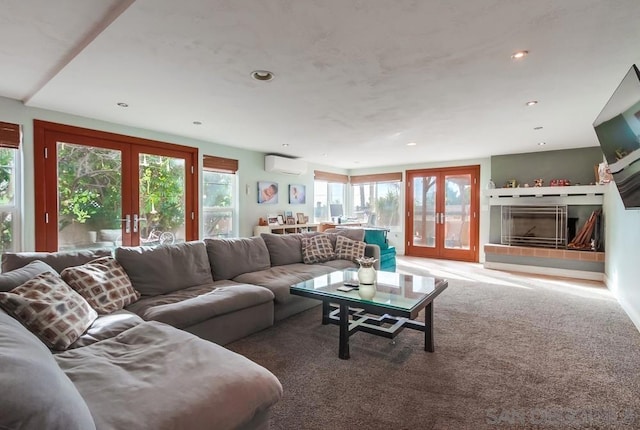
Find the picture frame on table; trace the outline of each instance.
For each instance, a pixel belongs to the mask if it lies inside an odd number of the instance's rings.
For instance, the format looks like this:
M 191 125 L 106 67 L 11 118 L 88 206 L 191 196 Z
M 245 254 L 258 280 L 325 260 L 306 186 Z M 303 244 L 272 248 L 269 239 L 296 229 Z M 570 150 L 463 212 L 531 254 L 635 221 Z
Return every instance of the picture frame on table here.
M 278 216 L 276 215 L 268 215 L 267 217 L 267 221 L 269 226 L 276 226 L 280 225 L 278 222 Z
M 296 223 L 295 218 L 292 216 L 288 217 L 287 216 L 286 223 L 288 225 L 295 225 Z
M 305 224 L 305 217 L 304 213 L 297 213 L 297 224 Z
M 278 225 L 284 225 L 285 223 L 284 219 L 282 215 L 277 215 L 277 221 Z

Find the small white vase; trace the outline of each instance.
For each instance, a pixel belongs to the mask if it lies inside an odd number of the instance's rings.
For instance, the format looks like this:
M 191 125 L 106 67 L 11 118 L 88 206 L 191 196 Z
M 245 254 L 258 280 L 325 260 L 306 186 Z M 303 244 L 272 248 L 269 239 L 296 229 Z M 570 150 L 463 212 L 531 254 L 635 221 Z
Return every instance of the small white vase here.
M 358 270 L 358 279 L 360 285 L 373 285 L 376 280 L 376 270 L 371 266 L 366 267 L 362 265 Z

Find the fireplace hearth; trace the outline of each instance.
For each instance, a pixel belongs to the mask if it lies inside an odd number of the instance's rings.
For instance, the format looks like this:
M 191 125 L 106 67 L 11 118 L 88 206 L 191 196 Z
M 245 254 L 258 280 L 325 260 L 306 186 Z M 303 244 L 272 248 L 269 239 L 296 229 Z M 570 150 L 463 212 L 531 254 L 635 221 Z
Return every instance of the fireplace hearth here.
M 524 206 L 518 205 L 502 206 L 501 237 L 501 244 L 523 246 L 550 248 L 566 248 L 568 240 L 568 232 L 567 205 Z

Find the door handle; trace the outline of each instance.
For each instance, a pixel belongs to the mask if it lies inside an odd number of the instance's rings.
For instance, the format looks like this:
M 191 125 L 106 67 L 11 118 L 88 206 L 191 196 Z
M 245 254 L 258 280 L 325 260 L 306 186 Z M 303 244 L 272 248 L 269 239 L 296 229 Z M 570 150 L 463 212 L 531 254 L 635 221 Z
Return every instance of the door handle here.
M 440 223 L 443 224 L 445 223 L 445 215 L 444 213 L 440 213 Z
M 127 233 L 127 234 L 131 232 L 131 216 L 128 214 L 126 214 L 124 219 L 119 219 L 119 221 L 124 222 L 125 222 L 125 233 Z
M 148 219 L 140 217 L 139 218 L 138 214 L 134 214 L 133 217 L 133 231 L 134 233 L 138 233 L 139 229 L 139 222 L 141 221 L 145 221 Z

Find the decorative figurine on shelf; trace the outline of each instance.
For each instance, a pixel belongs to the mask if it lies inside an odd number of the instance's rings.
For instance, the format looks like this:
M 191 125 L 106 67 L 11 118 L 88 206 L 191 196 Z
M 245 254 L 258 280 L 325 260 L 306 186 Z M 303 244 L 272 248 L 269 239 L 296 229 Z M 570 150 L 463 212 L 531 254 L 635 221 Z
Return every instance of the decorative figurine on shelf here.
M 268 224 L 267 220 L 261 217 L 260 216 L 258 225 L 261 226 L 267 226 Z
M 512 180 L 508 180 L 505 185 L 505 188 L 517 188 L 518 184 L 516 179 L 510 179 Z
M 544 180 L 540 178 L 534 180 L 534 187 L 543 187 L 544 185 Z

